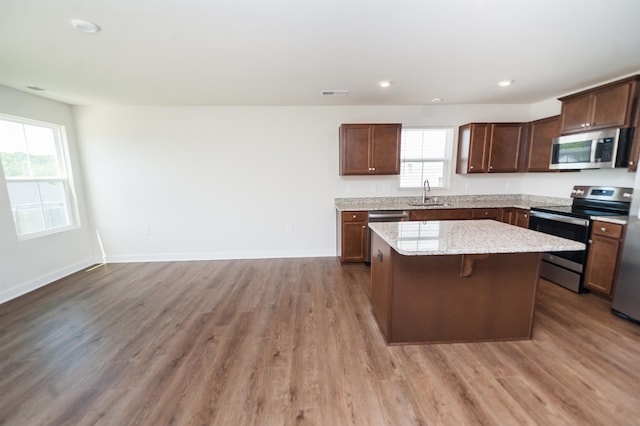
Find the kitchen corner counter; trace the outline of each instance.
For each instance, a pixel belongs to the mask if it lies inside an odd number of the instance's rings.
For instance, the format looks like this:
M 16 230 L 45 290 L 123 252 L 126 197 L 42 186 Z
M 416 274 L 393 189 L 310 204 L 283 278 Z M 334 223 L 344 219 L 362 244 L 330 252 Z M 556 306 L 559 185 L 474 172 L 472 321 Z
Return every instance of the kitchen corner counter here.
M 388 210 L 410 210 L 443 209 L 488 208 L 499 208 L 512 207 L 526 209 L 533 207 L 552 206 L 569 206 L 572 202 L 571 198 L 546 197 L 517 194 L 505 194 L 501 195 L 459 195 L 429 196 L 434 205 L 411 205 L 420 202 L 419 197 L 381 197 L 359 198 L 335 198 L 335 204 L 337 211 L 365 211 Z
M 407 256 L 506 253 L 545 252 L 584 250 L 586 246 L 582 243 L 522 228 L 492 220 L 454 220 L 445 221 L 369 223 L 369 227 L 399 254 Z

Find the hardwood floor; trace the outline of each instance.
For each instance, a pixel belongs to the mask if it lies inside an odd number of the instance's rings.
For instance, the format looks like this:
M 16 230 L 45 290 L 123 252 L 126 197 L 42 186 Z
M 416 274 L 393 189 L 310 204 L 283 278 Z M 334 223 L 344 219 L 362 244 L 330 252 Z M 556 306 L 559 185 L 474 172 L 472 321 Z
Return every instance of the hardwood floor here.
M 386 346 L 372 316 L 368 295 L 369 269 L 362 266 L 342 266 L 333 258 L 124 264 L 111 264 L 89 272 L 81 272 L 0 306 L 0 425 L 277 425 L 304 424 L 327 425 L 468 425 L 485 424 L 520 425 L 631 425 L 640 423 L 640 327 L 611 315 L 608 303 L 592 294 L 578 295 L 546 282 L 540 282 L 532 341 L 437 345 Z

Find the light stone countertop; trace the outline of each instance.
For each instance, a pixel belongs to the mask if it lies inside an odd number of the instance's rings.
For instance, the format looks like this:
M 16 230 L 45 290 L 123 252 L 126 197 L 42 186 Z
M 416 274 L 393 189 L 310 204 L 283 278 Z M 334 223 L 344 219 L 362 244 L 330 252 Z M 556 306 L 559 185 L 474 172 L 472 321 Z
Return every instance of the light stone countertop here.
M 397 252 L 403 255 L 413 256 L 420 255 L 442 255 L 532 252 L 546 252 L 584 250 L 586 246 L 582 243 L 491 220 L 452 220 L 446 221 L 382 222 L 369 224 L 369 227 Z
M 623 225 L 627 225 L 629 216 L 623 216 L 619 215 L 621 216 L 592 216 L 591 219 L 600 221 Z
M 413 210 L 436 209 L 467 208 L 496 208 L 513 207 L 527 209 L 532 207 L 553 206 L 567 206 L 572 204 L 572 198 L 547 197 L 516 194 L 501 194 L 497 195 L 459 195 L 429 196 L 430 201 L 442 205 L 423 205 L 417 206 L 411 205 L 420 201 L 420 197 L 382 197 L 360 198 L 335 198 L 335 206 L 338 211 L 365 211 L 388 210 Z

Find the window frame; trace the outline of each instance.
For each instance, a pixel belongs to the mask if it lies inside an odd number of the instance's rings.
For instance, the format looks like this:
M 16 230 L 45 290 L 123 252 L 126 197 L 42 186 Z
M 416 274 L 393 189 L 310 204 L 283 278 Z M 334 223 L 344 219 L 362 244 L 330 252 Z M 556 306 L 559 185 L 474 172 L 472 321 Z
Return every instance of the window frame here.
M 419 186 L 401 186 L 403 165 L 404 162 L 420 162 L 424 163 L 435 162 L 443 162 L 442 183 L 441 187 L 429 182 L 432 189 L 449 189 L 451 184 L 451 174 L 454 161 L 453 156 L 453 147 L 455 143 L 455 128 L 451 126 L 403 126 L 401 133 L 401 145 L 402 143 L 402 133 L 406 130 L 412 131 L 419 130 L 444 130 L 448 132 L 446 137 L 444 157 L 440 158 L 403 158 L 401 148 L 400 153 L 400 173 L 398 176 L 398 189 L 402 191 L 410 191 L 422 188 L 422 184 Z
M 65 126 L 60 124 L 0 113 L 0 121 L 12 122 L 22 125 L 24 130 L 24 125 L 36 126 L 51 129 L 54 137 L 55 149 L 59 172 L 58 176 L 20 177 L 10 177 L 5 175 L 3 165 L 0 161 L 0 178 L 4 183 L 7 193 L 7 199 L 11 212 L 11 216 L 14 223 L 14 229 L 18 240 L 29 240 L 72 230 L 80 227 L 80 223 L 74 182 L 72 172 Z M 64 198 L 69 224 L 62 226 L 50 228 L 46 228 L 39 231 L 20 234 L 14 212 L 14 208 L 9 197 L 8 182 L 40 183 L 45 182 L 61 182 L 64 190 Z M 40 209 L 43 209 L 43 201 L 39 192 Z M 32 165 L 30 158 L 29 162 L 30 174 Z

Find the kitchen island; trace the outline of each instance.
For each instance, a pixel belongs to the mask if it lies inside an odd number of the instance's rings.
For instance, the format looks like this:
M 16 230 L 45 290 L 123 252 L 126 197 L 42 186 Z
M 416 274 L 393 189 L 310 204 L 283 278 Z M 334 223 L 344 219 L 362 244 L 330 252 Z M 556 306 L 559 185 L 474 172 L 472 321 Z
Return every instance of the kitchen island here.
M 582 250 L 586 247 L 581 243 L 490 220 L 439 221 L 372 223 L 371 290 L 373 313 L 388 344 L 494 341 L 527 339 L 531 338 L 541 252 Z

